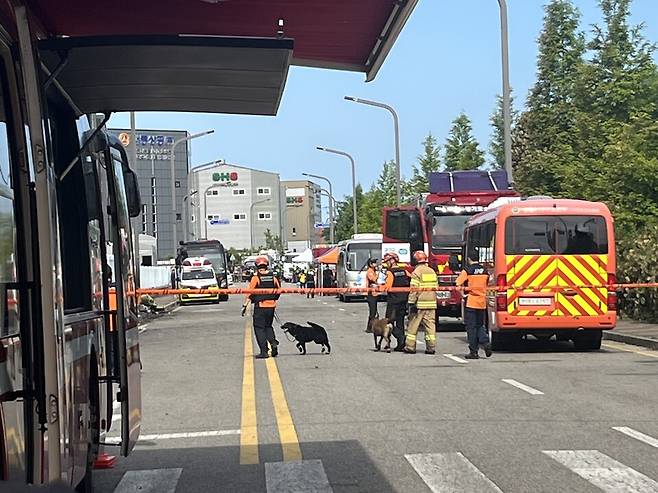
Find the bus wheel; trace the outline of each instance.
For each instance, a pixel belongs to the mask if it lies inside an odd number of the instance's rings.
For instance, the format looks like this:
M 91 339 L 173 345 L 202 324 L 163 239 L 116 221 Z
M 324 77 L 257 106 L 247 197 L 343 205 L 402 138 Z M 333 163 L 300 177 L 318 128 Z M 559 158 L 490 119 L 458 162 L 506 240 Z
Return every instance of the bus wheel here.
M 598 350 L 601 348 L 602 334 L 602 330 L 589 330 L 585 331 L 581 331 L 575 335 L 573 340 L 574 346 L 578 350 Z

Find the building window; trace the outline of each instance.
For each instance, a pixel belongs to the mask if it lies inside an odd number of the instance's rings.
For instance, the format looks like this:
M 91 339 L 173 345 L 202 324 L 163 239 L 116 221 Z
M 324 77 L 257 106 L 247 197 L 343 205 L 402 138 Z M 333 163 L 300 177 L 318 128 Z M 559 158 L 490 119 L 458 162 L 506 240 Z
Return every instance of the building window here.
M 191 216 L 191 222 L 194 223 L 195 223 L 195 216 L 193 213 Z
M 175 188 L 180 188 L 181 186 L 181 182 L 178 180 L 176 180 L 175 183 Z
M 271 212 L 261 212 L 259 213 L 258 214 L 258 220 L 270 220 L 272 219 L 272 215 Z
M 232 194 L 233 192 L 233 195 L 237 196 L 241 195 L 245 195 L 246 192 L 245 189 L 233 189 Z
M 207 196 L 215 196 L 219 195 L 219 191 L 215 189 L 216 190 L 208 190 L 206 193 Z
M 182 214 L 180 213 L 176 213 L 176 221 L 181 221 L 182 219 Z
M 237 213 L 233 215 L 233 219 L 237 221 L 245 221 L 246 219 L 246 214 L 244 213 Z
M 271 188 L 269 187 L 259 187 L 257 190 L 257 195 L 270 195 L 271 193 Z

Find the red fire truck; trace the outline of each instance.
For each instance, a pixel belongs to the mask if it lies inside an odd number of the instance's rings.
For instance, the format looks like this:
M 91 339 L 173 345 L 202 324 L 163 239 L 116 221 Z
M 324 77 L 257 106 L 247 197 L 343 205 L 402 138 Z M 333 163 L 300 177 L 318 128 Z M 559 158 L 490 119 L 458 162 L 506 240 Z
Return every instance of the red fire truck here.
M 384 208 L 382 225 L 383 231 L 382 254 L 390 251 L 397 252 L 402 262 L 412 262 L 411 254 L 417 250 L 423 250 L 428 254 L 431 266 L 437 270 L 440 286 L 454 286 L 461 254 L 463 232 L 468 219 L 473 215 L 484 210 L 495 201 L 502 198 L 519 197 L 518 193 L 510 189 L 505 171 L 481 171 L 432 172 L 429 178 L 430 192 L 419 197 L 417 206 L 404 206 L 397 208 Z M 461 317 L 461 296 L 455 291 L 441 291 L 437 293 L 439 307 L 436 315 Z

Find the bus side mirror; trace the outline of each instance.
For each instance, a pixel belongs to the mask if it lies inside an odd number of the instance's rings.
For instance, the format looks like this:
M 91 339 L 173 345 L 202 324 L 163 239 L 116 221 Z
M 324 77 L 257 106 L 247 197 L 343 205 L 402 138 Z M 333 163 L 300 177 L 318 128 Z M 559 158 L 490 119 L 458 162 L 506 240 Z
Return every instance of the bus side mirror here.
M 137 176 L 134 171 L 128 168 L 124 168 L 124 180 L 126 191 L 127 203 L 129 216 L 132 218 L 138 217 L 142 211 L 142 207 L 141 198 Z

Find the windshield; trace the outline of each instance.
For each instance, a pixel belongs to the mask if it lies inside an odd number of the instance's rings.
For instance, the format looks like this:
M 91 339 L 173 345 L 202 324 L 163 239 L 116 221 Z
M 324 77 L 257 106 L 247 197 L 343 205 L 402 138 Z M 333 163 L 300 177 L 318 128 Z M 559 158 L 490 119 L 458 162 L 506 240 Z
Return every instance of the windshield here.
M 569 255 L 596 254 L 608 254 L 607 230 L 604 218 L 599 216 L 537 216 L 533 217 L 512 217 L 506 221 L 505 250 L 506 254 L 565 254 Z
M 357 271 L 365 270 L 367 267 L 367 262 L 369 258 L 379 259 L 381 256 L 381 243 L 352 243 L 347 246 L 348 258 L 349 259 L 348 270 Z
M 183 272 L 182 276 L 182 280 L 193 280 L 210 279 L 214 279 L 213 271 L 208 270 L 198 270 L 194 271 L 189 271 Z
M 464 229 L 468 220 L 470 219 L 471 215 L 448 215 L 438 216 L 432 216 L 432 250 L 437 251 L 446 246 L 457 246 L 462 242 Z
M 198 246 L 190 246 L 186 246 L 187 253 L 189 257 L 205 257 L 211 262 L 214 270 L 222 273 L 226 268 L 224 252 L 218 248 Z

